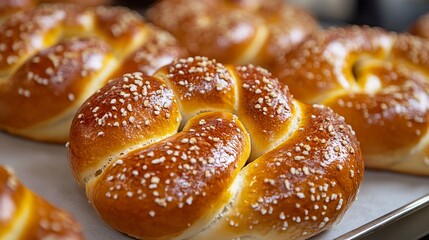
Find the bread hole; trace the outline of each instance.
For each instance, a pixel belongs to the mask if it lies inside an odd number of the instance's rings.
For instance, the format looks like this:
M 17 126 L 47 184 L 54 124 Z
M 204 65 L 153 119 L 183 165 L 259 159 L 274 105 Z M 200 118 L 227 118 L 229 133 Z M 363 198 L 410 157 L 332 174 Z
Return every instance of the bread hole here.
M 373 94 L 380 90 L 382 86 L 382 81 L 378 73 L 382 70 L 386 68 L 386 62 L 382 60 L 375 58 L 371 58 L 367 56 L 361 58 L 357 61 L 355 63 L 352 67 L 352 73 L 355 80 L 357 84 L 358 88 L 370 94 Z
M 94 175 L 96 177 L 98 177 L 100 174 L 101 176 L 102 170 L 100 169 L 96 171 Z
M 351 71 L 353 78 L 357 83 L 358 81 L 359 75 L 360 65 L 358 60 L 355 64 L 353 64 Z
M 374 72 L 374 69 L 381 68 L 385 67 L 386 63 L 386 60 L 373 55 L 365 54 L 363 55 L 358 57 L 354 63 L 353 64 L 351 70 L 352 75 L 357 83 L 362 77 L 363 76 L 368 75 L 369 72 Z
M 351 72 L 353 77 L 356 82 L 359 82 L 360 77 L 363 75 L 369 65 L 371 65 L 372 61 L 369 56 L 361 56 L 356 60 L 352 66 Z

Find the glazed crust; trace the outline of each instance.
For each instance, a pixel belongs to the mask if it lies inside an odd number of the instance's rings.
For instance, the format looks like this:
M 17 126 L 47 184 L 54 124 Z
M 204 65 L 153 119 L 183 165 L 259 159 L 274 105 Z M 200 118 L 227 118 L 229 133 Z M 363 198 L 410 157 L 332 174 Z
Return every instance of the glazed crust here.
M 421 16 L 420 16 L 415 23 L 411 26 L 410 31 L 411 34 L 427 39 L 429 39 L 429 14 L 425 14 Z
M 171 35 L 144 22 L 138 14 L 122 7 L 108 7 L 86 8 L 76 5 L 61 4 L 55 5 L 50 4 L 41 6 L 31 11 L 15 14 L 0 25 L 0 129 L 32 139 L 55 142 L 65 142 L 68 138 L 68 131 L 73 114 L 86 98 L 106 83 L 108 79 L 120 76 L 124 73 L 139 71 L 150 74 L 160 67 L 171 62 L 175 58 L 187 54 Z
M 73 3 L 78 4 L 84 6 L 95 6 L 104 4 L 108 4 L 112 1 L 110 0 L 88 0 L 84 1 L 74 0 L 18 0 L 20 1 L 14 0 L 2 0 L 0 3 L 0 20 L 4 19 L 19 11 L 23 11 L 32 9 L 36 7 L 38 5 L 42 3 L 56 3 L 54 2 Z
M 326 229 L 339 220 L 356 196 L 363 174 L 363 161 L 358 143 L 351 128 L 344 123 L 344 119 L 326 107 L 305 105 L 293 99 L 287 88 L 265 69 L 251 65 L 244 66 L 224 65 L 203 57 L 179 59 L 157 71 L 153 77 L 138 73 L 128 74 L 114 80 L 92 96 L 82 105 L 73 121 L 70 134 L 69 159 L 74 174 L 78 182 L 85 187 L 88 199 L 105 221 L 118 230 L 139 239 L 231 239 L 243 237 L 254 239 L 302 239 L 310 237 Z
M 270 1 L 205 0 L 201 1 L 181 0 L 161 0 L 146 12 L 149 20 L 172 33 L 189 51 L 193 55 L 205 56 L 219 60 L 220 62 L 245 64 L 250 63 L 270 67 L 278 57 L 289 51 L 317 28 L 317 21 L 306 11 L 289 6 L 278 0 Z
M 0 208 L 2 212 L 0 219 L 0 239 L 44 239 L 46 238 L 76 240 L 84 238 L 79 224 L 67 213 L 53 206 L 43 199 L 34 194 L 21 183 L 10 169 L 0 166 L 0 197 L 3 201 L 0 201 Z
M 380 29 L 365 27 L 348 27 L 346 28 L 334 28 L 314 34 L 294 50 L 285 56 L 284 60 L 276 66 L 275 72 L 283 83 L 287 84 L 296 98 L 308 103 L 321 103 L 330 107 L 339 114 L 345 117 L 347 122 L 353 127 L 362 146 L 362 150 L 366 160 L 366 166 L 371 168 L 386 169 L 414 174 L 429 175 L 429 156 L 427 150 L 429 146 L 429 107 L 428 103 L 429 97 L 428 67 L 429 45 L 426 40 L 408 35 L 390 33 Z

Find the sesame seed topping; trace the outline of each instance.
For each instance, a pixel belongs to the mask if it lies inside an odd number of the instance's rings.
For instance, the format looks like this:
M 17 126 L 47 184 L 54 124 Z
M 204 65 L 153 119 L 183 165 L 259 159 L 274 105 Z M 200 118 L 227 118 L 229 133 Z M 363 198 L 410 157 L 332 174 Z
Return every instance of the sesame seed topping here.
M 298 198 L 302 199 L 306 197 L 305 196 L 304 193 L 300 192 L 299 192 L 296 194 Z
M 75 99 L 75 95 L 71 93 L 68 94 L 68 98 L 70 101 L 74 101 Z
M 186 200 L 186 202 L 188 205 L 192 205 L 193 199 L 192 195 L 190 198 L 189 196 Z

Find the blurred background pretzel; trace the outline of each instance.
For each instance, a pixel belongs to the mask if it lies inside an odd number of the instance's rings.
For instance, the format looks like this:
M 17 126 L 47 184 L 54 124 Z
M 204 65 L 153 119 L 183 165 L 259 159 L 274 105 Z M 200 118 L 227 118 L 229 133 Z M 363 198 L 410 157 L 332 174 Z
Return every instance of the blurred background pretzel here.
M 0 165 L 0 239 L 40 239 L 79 240 L 84 239 L 80 225 L 67 213 L 53 206 L 45 200 L 36 195 L 24 186 L 17 178 L 11 169 Z
M 279 0 L 270 1 L 256 0 L 202 0 L 198 1 L 188 0 L 165 0 L 156 2 L 146 13 L 147 17 L 158 26 L 171 32 L 192 55 L 200 55 L 209 57 L 225 63 L 234 63 L 245 64 L 250 63 L 266 67 L 270 67 L 276 59 L 292 49 L 309 34 L 318 28 L 317 22 L 307 11 L 290 6 Z
M 277 65 L 275 73 L 281 81 L 289 86 L 291 91 L 296 98 L 308 103 L 320 103 L 330 107 L 337 113 L 345 117 L 346 121 L 353 127 L 360 142 L 367 167 L 429 176 L 429 42 L 423 39 L 404 34 L 394 34 L 377 28 L 361 27 L 355 27 L 333 28 L 315 33 L 294 50 L 284 56 L 284 60 Z
M 107 79 L 128 72 L 140 71 L 150 74 L 156 69 L 170 62 L 176 57 L 185 55 L 185 51 L 180 48 L 174 38 L 167 33 L 144 22 L 138 14 L 122 7 L 107 7 L 85 8 L 77 5 L 55 4 L 47 4 L 30 11 L 17 13 L 0 24 L 0 129 L 32 139 L 55 142 L 67 142 L 70 123 L 76 110 L 86 98 L 106 83 Z
M 0 21 L 15 13 L 19 11 L 32 9 L 43 3 L 73 3 L 78 4 L 84 6 L 92 6 L 103 5 L 108 4 L 112 2 L 112 0 L 87 0 L 83 1 L 79 0 L 2 0 L 0 3 Z

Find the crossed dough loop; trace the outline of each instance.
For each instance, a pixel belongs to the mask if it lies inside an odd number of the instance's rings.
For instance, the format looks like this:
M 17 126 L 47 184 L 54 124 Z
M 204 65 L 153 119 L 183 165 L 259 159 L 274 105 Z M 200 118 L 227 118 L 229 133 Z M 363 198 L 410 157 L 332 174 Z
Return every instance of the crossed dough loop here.
M 37 196 L 22 184 L 16 177 L 12 170 L 1 165 L 0 166 L 0 239 L 20 239 L 24 240 L 29 239 L 59 239 L 78 240 L 83 239 L 81 228 L 77 222 L 67 213 L 53 206 L 45 200 Z
M 171 32 L 192 55 L 201 55 L 216 59 L 221 62 L 228 63 L 246 64 L 250 63 L 268 67 L 293 48 L 312 32 L 318 28 L 318 23 L 308 12 L 285 4 L 283 0 L 202 0 L 198 1 L 188 0 L 163 0 L 156 4 L 145 13 L 149 19 L 157 25 Z
M 43 5 L 31 11 L 18 13 L 9 18 L 0 25 L 0 129 L 22 136 L 38 140 L 57 142 L 66 142 L 71 121 L 78 107 L 94 92 L 105 84 L 107 80 L 126 72 L 141 71 L 150 74 L 160 67 L 171 62 L 175 58 L 185 54 L 171 35 L 144 22 L 138 14 L 125 8 L 117 7 L 100 7 L 87 9 L 76 5 L 57 4 L 59 5 Z
M 429 44 L 426 40 L 408 35 L 390 33 L 377 28 L 361 27 L 348 27 L 346 28 L 333 28 L 316 33 L 310 37 L 298 47 L 285 56 L 285 60 L 276 67 L 275 73 L 283 83 L 287 84 L 296 98 L 308 103 L 320 103 L 329 107 L 345 118 L 355 131 L 362 148 L 366 167 L 381 169 L 387 169 L 400 172 L 423 175 L 429 175 L 429 48 Z
M 326 229 L 339 220 L 356 196 L 363 174 L 363 161 L 358 143 L 351 128 L 344 123 L 344 119 L 323 106 L 308 106 L 292 99 L 286 86 L 261 67 L 224 65 L 203 57 L 185 59 L 179 59 L 159 70 L 152 76 L 139 73 L 127 74 L 112 81 L 88 99 L 80 108 L 72 123 L 69 146 L 69 160 L 76 180 L 86 188 L 86 193 L 90 202 L 104 220 L 119 231 L 140 239 L 187 239 L 299 239 L 308 238 Z M 181 124 L 186 122 L 182 130 L 178 132 Z

